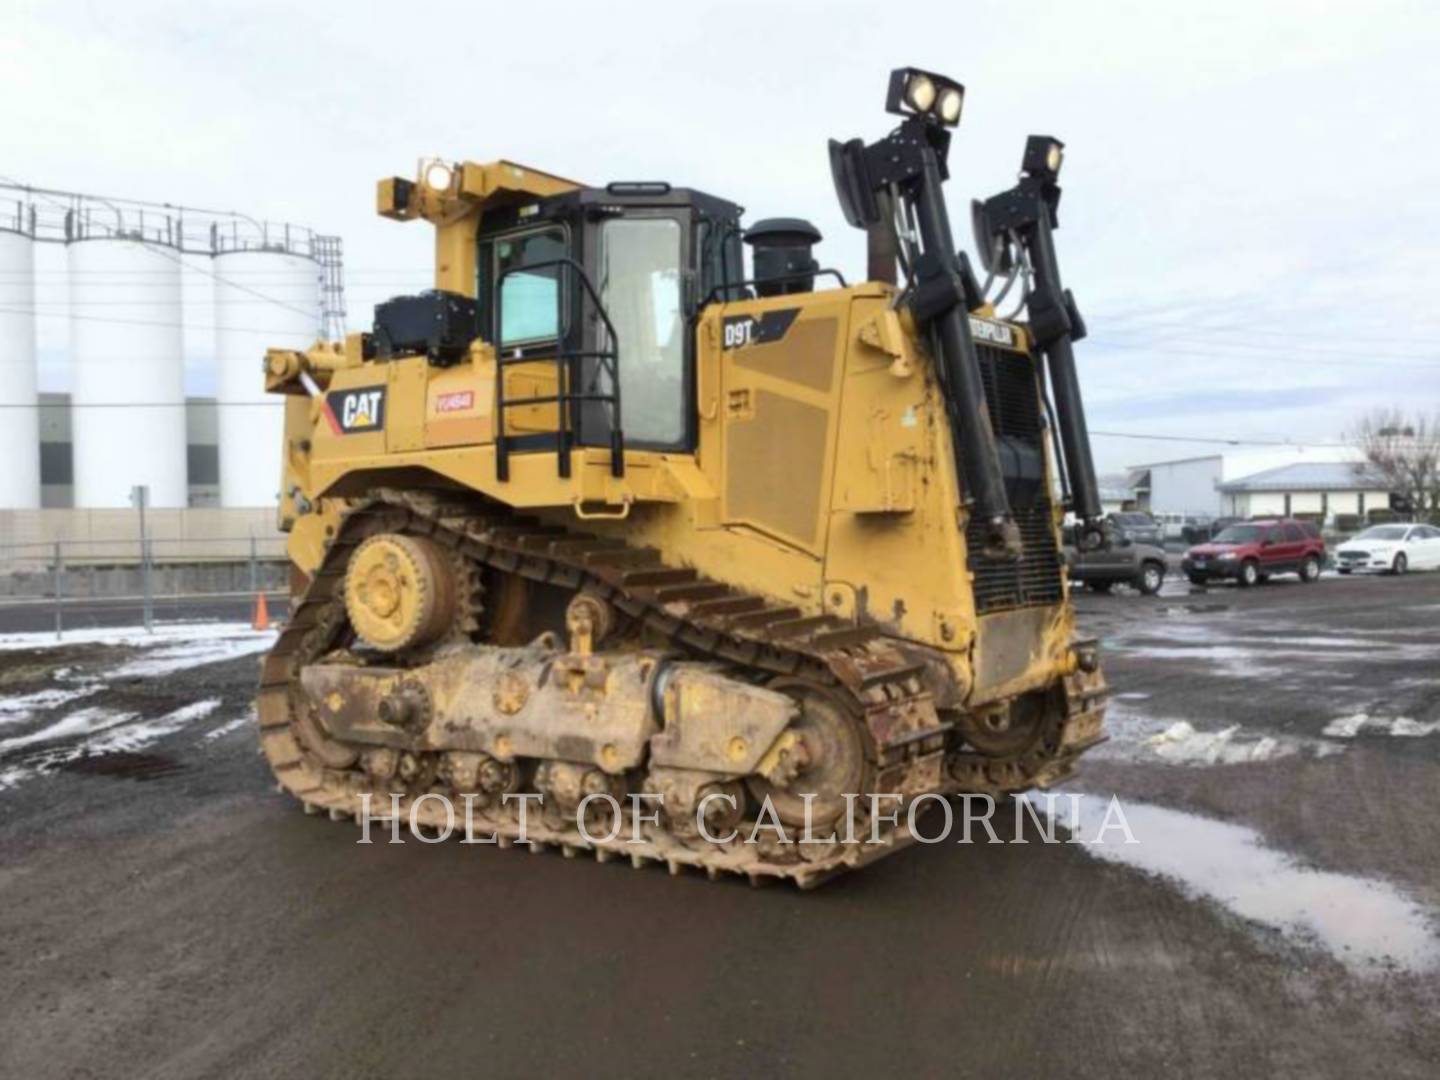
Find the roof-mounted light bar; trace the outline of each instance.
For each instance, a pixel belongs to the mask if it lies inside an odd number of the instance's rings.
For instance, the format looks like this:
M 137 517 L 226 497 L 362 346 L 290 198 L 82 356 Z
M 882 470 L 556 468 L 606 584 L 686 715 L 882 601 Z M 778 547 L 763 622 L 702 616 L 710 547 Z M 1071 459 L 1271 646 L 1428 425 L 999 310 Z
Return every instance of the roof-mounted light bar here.
M 901 68 L 891 72 L 886 108 L 892 114 L 907 116 L 915 115 L 932 117 L 945 127 L 958 127 L 963 106 L 964 88 L 960 83 L 941 75 L 914 68 Z

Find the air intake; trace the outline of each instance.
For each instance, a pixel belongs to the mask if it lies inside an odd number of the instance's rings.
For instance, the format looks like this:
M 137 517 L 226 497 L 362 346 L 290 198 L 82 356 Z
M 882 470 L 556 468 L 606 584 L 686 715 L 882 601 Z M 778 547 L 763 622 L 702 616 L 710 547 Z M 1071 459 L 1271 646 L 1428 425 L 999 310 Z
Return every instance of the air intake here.
M 812 291 L 818 265 L 812 256 L 812 246 L 823 238 L 821 234 L 808 220 L 788 218 L 776 218 L 759 221 L 746 231 L 742 239 L 753 247 L 753 262 L 757 293 L 764 297 Z

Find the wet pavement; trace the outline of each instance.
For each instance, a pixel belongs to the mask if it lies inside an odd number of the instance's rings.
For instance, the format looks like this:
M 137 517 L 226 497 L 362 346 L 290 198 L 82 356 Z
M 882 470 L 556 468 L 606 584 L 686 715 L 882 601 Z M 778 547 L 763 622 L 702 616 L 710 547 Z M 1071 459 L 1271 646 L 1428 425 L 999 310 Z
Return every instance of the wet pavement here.
M 247 718 L 259 639 L 242 631 L 183 630 L 150 649 L 97 636 L 57 648 L 0 650 L 0 953 L 8 1005 L 0 1014 L 0 1076 L 406 1075 L 750 1075 L 1209 1076 L 1434 1077 L 1440 1056 L 1440 670 L 1440 574 L 1196 591 L 1169 583 L 1160 597 L 1078 595 L 1084 628 L 1101 637 L 1115 693 L 1111 739 L 1048 806 L 1082 838 L 1093 836 L 1115 795 L 1137 844 L 1038 843 L 1051 820 L 1043 797 L 1019 808 L 1027 843 L 920 846 L 810 894 L 458 844 L 357 845 L 354 827 L 305 816 L 272 790 Z

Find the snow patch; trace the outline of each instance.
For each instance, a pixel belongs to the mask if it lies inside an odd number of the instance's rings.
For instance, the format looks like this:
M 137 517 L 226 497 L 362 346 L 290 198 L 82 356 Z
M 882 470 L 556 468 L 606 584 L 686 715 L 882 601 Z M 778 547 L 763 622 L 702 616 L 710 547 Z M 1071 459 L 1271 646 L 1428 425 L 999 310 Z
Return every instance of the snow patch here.
M 71 714 L 60 721 L 30 735 L 0 742 L 0 757 L 9 751 L 39 743 L 82 736 L 79 741 L 26 755 L 24 763 L 0 769 L 0 791 L 12 788 L 29 779 L 45 775 L 70 762 L 118 753 L 133 753 L 212 714 L 222 704 L 219 698 L 211 698 L 188 704 L 156 718 L 144 719 L 134 723 L 137 714 L 113 712 L 98 708 L 87 708 Z
M 204 640 L 153 649 L 144 656 L 130 661 L 105 673 L 105 678 L 151 678 L 242 656 L 268 651 L 274 643 L 275 634 L 257 634 Z
M 22 748 L 40 743 L 91 735 L 125 722 L 133 718 L 135 714 L 118 712 L 97 707 L 93 707 L 77 711 L 52 724 L 26 735 L 0 740 L 0 757 Z
M 1257 739 L 1242 735 L 1240 725 L 1234 725 L 1215 732 L 1199 732 L 1187 721 L 1179 721 L 1146 741 L 1157 756 L 1172 763 L 1195 765 L 1229 764 L 1264 761 L 1297 753 L 1298 746 L 1291 742 L 1282 742 L 1273 736 L 1263 736 Z
M 102 688 L 94 683 L 70 688 L 50 688 L 15 697 L 0 699 L 0 727 L 21 722 L 29 718 L 34 711 L 52 709 L 98 692 Z M 57 679 L 60 673 L 55 672 Z
M 35 775 L 35 770 L 18 767 L 9 767 L 0 770 L 0 791 L 8 790 Z
M 1110 740 L 1090 752 L 1095 758 L 1148 762 L 1160 761 L 1169 764 L 1190 767 L 1255 763 L 1282 758 L 1306 752 L 1321 758 L 1343 752 L 1343 748 L 1325 741 L 1248 731 L 1238 724 L 1215 731 L 1199 730 L 1186 720 L 1168 721 L 1136 712 L 1118 701 L 1112 701 L 1107 711 L 1106 726 Z
M 1104 833 L 1109 800 L 1091 795 L 1076 799 L 1053 799 L 1048 807 L 1058 822 L 1087 842 L 1084 850 L 1096 858 L 1129 866 L 1176 883 L 1189 895 L 1211 899 L 1243 918 L 1276 929 L 1288 937 L 1325 949 L 1344 963 L 1368 973 L 1377 973 L 1388 963 L 1412 970 L 1428 970 L 1440 965 L 1440 939 L 1436 935 L 1435 913 L 1387 882 L 1305 867 L 1292 856 L 1267 846 L 1264 837 L 1254 829 L 1154 805 L 1127 801 L 1119 803 L 1136 844 L 1126 842 L 1113 817 Z
M 204 737 L 207 741 L 213 741 L 221 738 L 254 722 L 257 717 L 253 710 L 230 720 L 206 733 Z
M 203 700 L 184 706 L 158 718 L 124 726 L 107 732 L 98 738 L 89 739 L 62 760 L 67 761 L 82 757 L 91 757 L 120 752 L 135 752 L 188 725 L 213 713 L 221 703 L 219 698 Z
M 1400 737 L 1421 737 L 1440 732 L 1440 721 L 1430 722 L 1419 722 L 1407 717 L 1388 718 L 1369 715 L 1363 712 L 1333 720 L 1324 727 L 1322 734 L 1334 738 L 1352 739 L 1363 731 Z
M 156 622 L 153 632 L 147 633 L 142 627 L 91 628 L 68 631 L 58 641 L 53 632 L 0 634 L 0 650 L 44 649 L 77 644 L 93 644 L 117 646 L 146 647 L 165 644 L 194 643 L 207 640 L 249 638 L 273 643 L 277 631 L 255 631 L 245 622 L 182 622 Z

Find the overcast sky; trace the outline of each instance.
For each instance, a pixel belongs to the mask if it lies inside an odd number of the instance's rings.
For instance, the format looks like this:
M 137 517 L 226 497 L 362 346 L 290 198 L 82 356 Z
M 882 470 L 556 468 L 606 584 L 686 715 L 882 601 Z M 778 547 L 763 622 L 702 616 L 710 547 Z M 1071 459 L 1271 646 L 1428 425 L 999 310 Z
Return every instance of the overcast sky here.
M 78 2 L 9 2 L 0 48 L 0 175 L 36 185 L 239 210 L 344 236 L 352 326 L 365 326 L 375 301 L 429 286 L 429 227 L 383 221 L 372 212 L 376 178 L 412 174 L 419 156 L 516 160 L 582 181 L 660 178 L 735 199 L 757 216 L 807 216 L 825 233 L 819 259 L 856 277 L 863 269 L 863 237 L 840 218 L 827 172 L 826 139 L 884 134 L 883 97 L 888 69 L 910 63 L 949 74 L 967 85 L 965 115 L 951 154 L 950 208 L 959 227 L 969 200 L 1011 185 L 1026 134 L 1051 133 L 1067 141 L 1060 236 L 1062 264 L 1092 331 L 1078 350 L 1092 425 L 1097 431 L 1275 440 L 1336 440 L 1361 410 L 1388 403 L 1434 409 L 1440 401 L 1440 145 L 1433 125 L 1440 99 L 1440 6 L 1433 3 L 1214 2 L 912 3 L 483 3 Z M 1101 470 L 1207 450 L 1205 445 L 1096 436 Z M 64 327 L 41 325 L 47 387 L 65 385 L 54 351 Z

